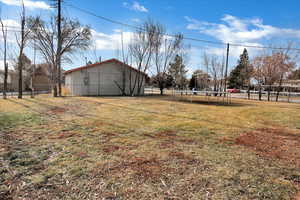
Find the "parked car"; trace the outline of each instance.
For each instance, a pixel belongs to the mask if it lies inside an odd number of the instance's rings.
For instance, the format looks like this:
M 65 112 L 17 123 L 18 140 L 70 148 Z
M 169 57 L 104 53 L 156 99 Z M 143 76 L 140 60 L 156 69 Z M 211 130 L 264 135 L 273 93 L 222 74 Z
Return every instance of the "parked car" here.
M 232 93 L 240 93 L 240 90 L 238 89 L 228 89 L 227 92 Z

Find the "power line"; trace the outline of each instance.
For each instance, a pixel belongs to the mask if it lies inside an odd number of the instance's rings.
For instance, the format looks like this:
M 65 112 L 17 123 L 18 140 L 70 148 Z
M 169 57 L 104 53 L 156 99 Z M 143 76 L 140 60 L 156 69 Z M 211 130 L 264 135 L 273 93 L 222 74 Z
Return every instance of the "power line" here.
M 187 37 L 183 37 L 183 39 L 193 41 L 206 43 L 220 45 L 225 45 L 230 44 L 228 45 L 237 47 L 254 48 L 264 49 L 281 50 L 291 50 L 300 51 L 300 48 L 288 48 L 278 47 L 262 46 L 246 45 L 242 44 L 225 42 L 213 41 L 195 38 Z M 78 7 L 71 4 L 68 4 L 69 7 L 73 8 L 82 12 L 98 18 L 108 22 L 135 29 L 145 31 L 140 27 L 125 23 L 106 17 L 99 15 L 85 9 L 81 8 Z M 175 37 L 175 35 L 169 34 L 163 34 L 166 36 Z

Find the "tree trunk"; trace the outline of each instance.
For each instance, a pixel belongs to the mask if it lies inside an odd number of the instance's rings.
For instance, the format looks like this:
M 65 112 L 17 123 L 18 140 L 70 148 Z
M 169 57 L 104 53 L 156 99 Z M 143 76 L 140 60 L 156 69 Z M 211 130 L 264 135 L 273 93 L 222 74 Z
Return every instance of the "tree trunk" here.
M 34 79 L 34 71 L 33 69 L 31 76 L 31 98 L 34 98 L 34 87 L 33 83 Z M 34 68 L 35 68 L 35 67 L 34 66 Z
M 271 90 L 271 86 L 269 86 L 268 91 L 268 99 L 267 97 L 268 101 L 270 101 L 270 96 Z
M 18 98 L 21 99 L 22 99 L 23 81 L 22 83 L 23 79 L 23 71 L 22 67 L 23 68 L 22 60 L 21 56 L 22 58 L 22 50 L 19 56 L 18 71 L 19 71 L 18 76 L 19 76 L 18 79 Z
M 276 98 L 276 102 L 278 102 L 280 91 L 281 89 L 283 76 L 281 75 L 279 83 L 279 86 L 277 90 Z
M 58 91 L 57 84 L 58 86 L 57 81 L 57 66 L 54 66 L 53 79 L 53 97 L 57 97 L 58 95 Z
M 215 79 L 214 82 L 214 96 L 217 96 L 217 84 Z
M 250 85 L 249 83 L 247 91 L 248 95 L 248 100 L 250 100 Z
M 160 87 L 160 95 L 163 95 L 163 89 L 165 88 Z
M 3 91 L 3 99 L 6 99 L 7 97 L 7 93 L 6 95 L 7 91 L 7 86 L 8 72 L 8 63 L 6 63 L 6 58 L 5 60 L 5 65 L 4 80 L 4 84 L 3 88 L 4 86 Z
M 260 84 L 259 86 L 259 101 L 263 100 L 262 99 L 262 88 Z
M 61 77 L 61 51 L 62 47 L 61 30 L 61 0 L 57 0 L 58 6 L 57 27 L 58 30 L 57 35 L 57 60 L 58 70 L 57 74 L 58 90 L 58 94 L 61 98 L 62 94 Z
M 59 64 L 58 75 L 58 96 L 62 97 L 60 96 L 62 96 L 62 92 L 61 77 L 61 66 L 60 65 L 62 64 Z
M 57 85 L 58 84 L 54 84 L 53 91 L 53 97 L 57 97 L 58 96 Z
M 122 81 L 122 95 L 125 96 L 126 96 L 126 68 L 127 67 L 123 66 Z

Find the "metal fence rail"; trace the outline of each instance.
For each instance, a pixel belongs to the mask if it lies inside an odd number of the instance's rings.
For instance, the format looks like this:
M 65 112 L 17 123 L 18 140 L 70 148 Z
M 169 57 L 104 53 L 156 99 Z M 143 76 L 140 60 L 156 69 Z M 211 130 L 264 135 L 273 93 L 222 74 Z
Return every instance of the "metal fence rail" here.
M 229 98 L 229 99 L 233 98 L 240 99 L 248 99 L 248 92 L 247 90 L 243 90 L 238 93 L 233 93 L 218 91 L 213 91 L 189 90 L 165 89 L 163 94 L 170 95 L 184 95 L 205 96 L 211 96 L 220 97 L 224 96 Z M 279 102 L 283 102 L 300 103 L 300 93 L 298 92 L 279 92 L 278 99 Z M 155 88 L 150 87 L 152 88 L 145 88 L 145 94 L 148 95 L 155 95 L 160 94 L 160 92 L 159 88 Z M 254 90 L 250 91 L 250 100 L 259 100 L 259 91 L 252 91 Z M 270 101 L 276 101 L 276 97 L 278 92 L 271 91 L 270 94 Z M 263 102 L 268 100 L 268 91 L 261 91 L 262 97 Z

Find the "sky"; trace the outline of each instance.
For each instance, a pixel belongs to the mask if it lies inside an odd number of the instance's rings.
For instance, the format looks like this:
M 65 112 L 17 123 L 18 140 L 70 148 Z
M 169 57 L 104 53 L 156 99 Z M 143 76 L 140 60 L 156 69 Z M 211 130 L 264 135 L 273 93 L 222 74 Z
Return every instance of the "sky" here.
M 93 44 L 90 51 L 79 52 L 73 56 L 73 63 L 64 63 L 63 68 L 68 69 L 84 65 L 86 59 L 92 61 L 101 56 L 102 60 L 113 58 L 120 58 L 121 36 L 121 32 L 123 32 L 124 45 L 129 44 L 131 35 L 135 31 L 131 28 L 111 23 L 90 15 L 72 7 L 73 6 L 83 9 L 95 14 L 124 23 L 134 25 L 138 25 L 150 18 L 155 21 L 159 22 L 165 26 L 168 33 L 172 34 L 179 33 L 183 33 L 185 37 L 224 43 L 232 43 L 245 45 L 286 47 L 288 42 L 292 42 L 294 48 L 298 48 L 300 44 L 300 14 L 299 10 L 300 4 L 300 0 L 278 0 L 274 1 L 266 0 L 253 0 L 249 1 L 231 0 L 190 0 L 186 1 L 180 0 L 138 0 L 134 1 L 128 0 L 64 0 L 63 7 L 63 15 L 67 17 L 77 19 L 82 23 L 91 27 L 93 35 Z M 208 43 L 185 40 L 184 43 L 190 46 L 187 65 L 190 74 L 197 69 L 203 69 L 203 65 L 202 56 L 204 52 L 217 55 L 221 57 L 225 56 L 226 50 L 225 45 L 216 45 Z M 20 0 L 0 0 L 1 11 L 1 15 L 5 23 L 14 26 L 19 26 Z M 45 18 L 55 14 L 55 10 L 50 6 L 51 2 L 48 0 L 24 0 L 27 15 L 39 15 Z M 239 54 L 241 54 L 244 47 L 236 47 L 230 46 L 229 68 L 231 69 L 236 65 Z M 261 50 L 254 48 L 247 48 L 250 58 L 260 53 Z M 15 38 L 12 32 L 9 37 L 12 50 L 15 43 Z M 33 53 L 28 47 L 26 52 L 31 59 Z M 43 62 L 40 57 L 39 62 Z

